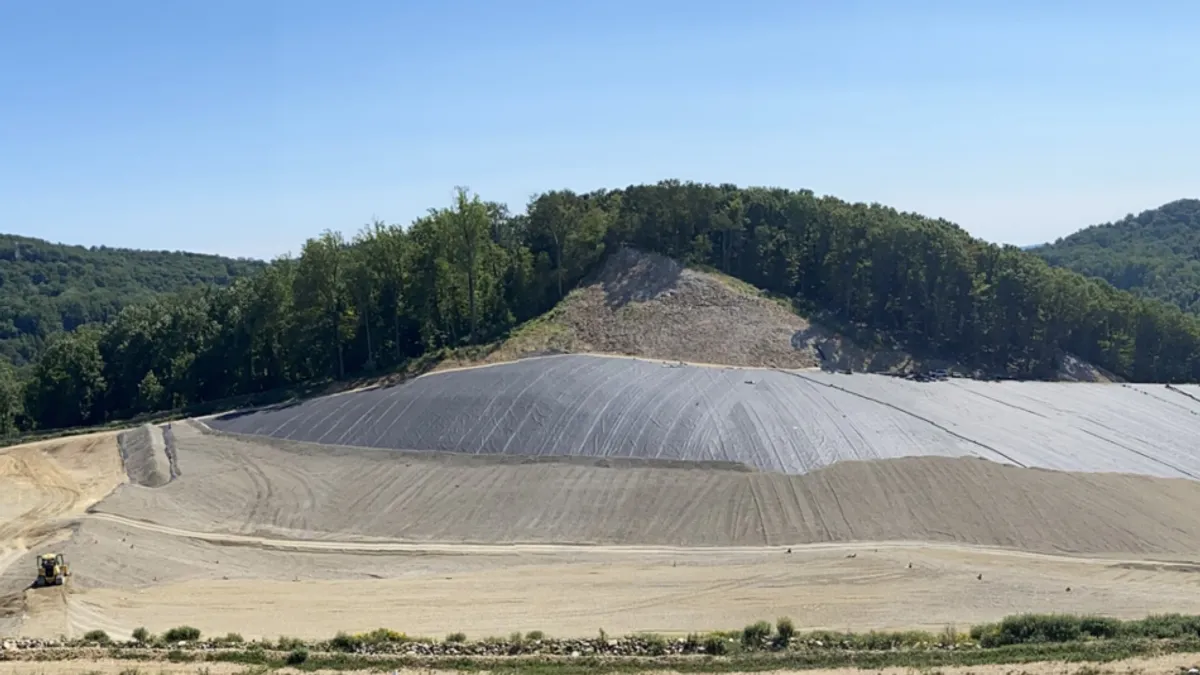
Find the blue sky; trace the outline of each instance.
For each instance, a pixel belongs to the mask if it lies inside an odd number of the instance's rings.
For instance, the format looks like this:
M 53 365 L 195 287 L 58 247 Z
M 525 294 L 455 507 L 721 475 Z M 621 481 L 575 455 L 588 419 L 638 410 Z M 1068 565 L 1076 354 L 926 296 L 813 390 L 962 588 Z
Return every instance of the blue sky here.
M 1028 245 L 1183 197 L 1200 197 L 1200 47 L 1196 47 L 1200 3 L 1080 1 L 694 1 L 619 0 L 367 1 L 253 0 L 133 1 L 0 0 L 0 230 L 66 242 L 270 257 L 292 250 L 326 227 L 351 233 L 375 216 L 401 224 L 449 201 L 456 184 L 520 210 L 535 192 L 556 188 L 585 190 L 672 178 L 802 188 L 944 217 L 991 241 Z

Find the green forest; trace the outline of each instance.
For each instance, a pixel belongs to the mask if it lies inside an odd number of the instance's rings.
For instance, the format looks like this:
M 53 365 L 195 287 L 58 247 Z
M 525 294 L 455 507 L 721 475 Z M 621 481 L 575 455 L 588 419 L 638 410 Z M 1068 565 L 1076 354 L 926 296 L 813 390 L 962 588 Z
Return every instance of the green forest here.
M 1140 296 L 1166 301 L 1194 314 L 1200 314 L 1200 199 L 1184 199 L 1114 222 L 1090 227 L 1035 250 L 1037 254 L 1053 265 L 1104 279 L 1120 289 L 1128 290 Z
M 1200 319 L 1172 305 L 1118 290 L 1106 282 L 1047 264 L 1038 254 L 976 240 L 955 224 L 874 204 L 849 203 L 809 191 L 666 182 L 581 194 L 558 190 L 538 195 L 519 214 L 461 188 L 453 201 L 404 227 L 376 222 L 349 236 L 329 230 L 307 241 L 298 256 L 276 259 L 259 272 L 126 306 L 105 324 L 86 323 L 72 332 L 53 335 L 27 372 L 0 372 L 0 433 L 98 424 L 152 411 L 175 409 L 323 380 L 388 371 L 439 350 L 497 340 L 517 325 L 548 310 L 612 250 L 628 245 L 715 268 L 793 301 L 797 309 L 855 334 L 880 336 L 919 353 L 937 353 L 989 371 L 1024 378 L 1052 378 L 1065 351 L 1135 381 L 1200 381 Z
M 156 296 L 198 285 L 226 285 L 235 278 L 261 270 L 266 263 L 190 253 L 144 251 L 98 247 L 67 246 L 27 237 L 0 234 L 0 359 L 21 367 L 36 360 L 51 335 L 89 324 L 103 324 L 116 317 L 125 306 L 147 302 Z

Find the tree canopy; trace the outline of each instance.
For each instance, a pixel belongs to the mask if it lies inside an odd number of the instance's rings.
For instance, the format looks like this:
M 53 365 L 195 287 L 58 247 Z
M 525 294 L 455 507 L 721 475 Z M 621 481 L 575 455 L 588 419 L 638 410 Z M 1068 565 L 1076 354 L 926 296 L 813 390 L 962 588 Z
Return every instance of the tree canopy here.
M 190 253 L 145 251 L 99 247 L 68 246 L 16 235 L 0 235 L 0 358 L 20 367 L 35 361 L 51 335 L 93 323 L 106 323 L 128 305 L 143 303 L 158 295 L 173 293 L 192 286 L 209 284 L 226 285 L 233 279 L 263 269 L 264 262 Z
M 280 257 L 255 274 L 234 278 L 227 286 L 207 285 L 124 307 L 108 324 L 53 336 L 30 374 L 18 382 L 12 372 L 0 373 L 0 432 L 94 424 L 156 410 L 172 409 L 314 381 L 391 369 L 437 349 L 494 341 L 519 324 L 549 310 L 613 249 L 628 245 L 715 268 L 754 285 L 792 299 L 797 307 L 843 329 L 886 338 L 919 352 L 940 354 L 991 372 L 1026 378 L 1052 378 L 1064 353 L 1071 353 L 1134 381 L 1200 381 L 1200 320 L 1171 305 L 1126 293 L 1101 280 L 1051 266 L 1034 253 L 978 241 L 952 223 L 873 204 L 854 204 L 808 191 L 665 182 L 580 194 L 562 190 L 537 195 L 520 214 L 459 188 L 450 205 L 432 210 L 406 227 L 376 221 L 350 236 L 328 230 L 307 241 L 298 257 Z
M 1050 264 L 1106 280 L 1121 290 L 1128 290 L 1140 296 L 1166 301 L 1194 314 L 1200 314 L 1200 199 L 1183 199 L 1113 222 L 1090 227 L 1033 250 Z

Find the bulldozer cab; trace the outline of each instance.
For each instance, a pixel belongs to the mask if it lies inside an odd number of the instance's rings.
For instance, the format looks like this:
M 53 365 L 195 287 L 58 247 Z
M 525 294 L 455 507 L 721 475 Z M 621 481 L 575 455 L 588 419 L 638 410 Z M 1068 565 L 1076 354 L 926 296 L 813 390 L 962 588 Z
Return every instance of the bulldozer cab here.
M 61 553 L 48 553 L 39 556 L 36 562 L 38 577 L 34 585 L 61 585 L 69 573 L 64 557 Z

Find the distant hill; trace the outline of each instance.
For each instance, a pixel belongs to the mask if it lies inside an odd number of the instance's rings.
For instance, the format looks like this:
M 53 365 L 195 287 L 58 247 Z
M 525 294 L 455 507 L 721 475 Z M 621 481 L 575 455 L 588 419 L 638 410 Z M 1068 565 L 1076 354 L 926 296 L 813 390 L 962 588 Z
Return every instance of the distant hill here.
M 1053 265 L 1103 279 L 1120 289 L 1172 303 L 1189 312 L 1200 314 L 1200 199 L 1181 199 L 1118 221 L 1090 227 L 1031 251 Z
M 85 323 L 105 323 L 126 305 L 142 303 L 157 295 L 172 293 L 201 284 L 227 285 L 232 279 L 263 269 L 265 262 L 191 253 L 63 245 L 33 238 L 0 234 L 0 358 L 19 366 L 34 360 L 49 335 L 65 330 L 70 331 Z

